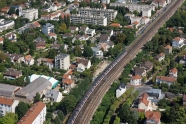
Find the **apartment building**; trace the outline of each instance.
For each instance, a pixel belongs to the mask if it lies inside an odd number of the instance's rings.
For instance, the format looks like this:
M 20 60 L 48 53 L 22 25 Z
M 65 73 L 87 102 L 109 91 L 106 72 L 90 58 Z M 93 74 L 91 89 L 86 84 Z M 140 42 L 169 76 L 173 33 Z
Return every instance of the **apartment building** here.
M 0 116 L 2 116 L 6 115 L 6 113 L 12 112 L 10 113 L 15 113 L 15 109 L 16 107 L 19 103 L 19 101 L 17 100 L 9 99 L 11 98 L 0 97 Z
M 55 58 L 55 67 L 58 68 L 66 70 L 68 70 L 70 66 L 70 55 L 66 54 L 58 54 Z
M 116 10 L 110 9 L 97 8 L 93 8 L 85 7 L 84 8 L 82 7 L 78 9 L 78 13 L 81 15 L 85 15 L 90 16 L 90 15 L 97 16 L 103 16 L 107 17 L 107 20 L 110 21 L 114 20 L 116 18 L 117 12 Z
M 23 18 L 26 18 L 30 20 L 28 21 L 34 21 L 32 20 L 38 19 L 38 9 L 26 9 L 28 10 L 23 10 L 22 13 Z
M 45 104 L 41 102 L 36 102 L 38 103 L 33 104 L 25 114 L 19 121 L 17 124 L 43 124 L 45 120 L 46 114 L 46 106 Z
M 142 12 L 142 15 L 145 16 L 146 16 L 150 17 L 151 15 L 151 11 L 155 11 L 155 6 L 153 5 L 147 5 L 135 4 L 131 4 L 117 3 L 111 3 L 110 6 L 119 6 L 128 8 L 130 12 L 131 11 L 132 12 L 136 10 L 136 11 L 141 12 Z
M 103 16 L 99 16 L 87 15 L 73 14 L 70 16 L 70 22 L 75 24 L 78 23 L 83 23 L 97 25 L 107 26 L 107 17 Z
M 0 32 L 2 32 L 4 30 L 10 29 L 14 27 L 15 23 L 13 20 L 10 20 L 0 19 Z
M 50 24 L 51 23 L 46 23 L 46 25 L 43 25 L 42 28 L 42 33 L 47 35 L 51 33 L 54 33 L 54 25 Z

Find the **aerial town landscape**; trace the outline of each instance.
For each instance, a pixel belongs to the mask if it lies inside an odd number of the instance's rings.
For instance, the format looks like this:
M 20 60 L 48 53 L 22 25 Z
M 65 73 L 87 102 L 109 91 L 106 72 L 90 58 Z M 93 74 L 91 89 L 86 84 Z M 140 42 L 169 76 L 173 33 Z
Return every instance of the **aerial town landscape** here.
M 0 0 L 0 124 L 186 124 L 186 18 L 186 0 Z

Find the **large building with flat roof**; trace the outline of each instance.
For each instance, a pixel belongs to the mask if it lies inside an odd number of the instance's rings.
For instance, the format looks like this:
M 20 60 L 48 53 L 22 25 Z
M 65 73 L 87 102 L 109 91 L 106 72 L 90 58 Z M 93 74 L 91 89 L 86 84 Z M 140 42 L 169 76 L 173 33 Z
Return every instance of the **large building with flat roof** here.
M 32 103 L 37 92 L 38 93 L 39 93 L 41 97 L 45 94 L 48 89 L 52 89 L 52 83 L 48 80 L 42 77 L 40 77 L 34 80 L 34 81 L 30 83 L 25 87 L 20 90 L 16 93 L 15 92 L 15 97 L 20 98 L 20 100 L 23 99 L 21 100 L 26 100 L 28 102 Z
M 9 97 L 13 96 L 15 93 L 21 89 L 22 88 L 17 86 L 6 84 L 4 84 L 0 83 L 0 96 Z

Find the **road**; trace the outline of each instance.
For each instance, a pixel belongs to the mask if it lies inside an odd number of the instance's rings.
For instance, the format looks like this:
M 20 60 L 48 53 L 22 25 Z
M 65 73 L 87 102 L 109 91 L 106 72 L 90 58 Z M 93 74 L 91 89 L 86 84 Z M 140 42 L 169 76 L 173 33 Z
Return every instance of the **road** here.
M 143 46 L 143 45 L 149 41 L 163 24 L 173 15 L 176 10 L 184 1 L 185 0 L 174 0 L 170 6 L 168 6 L 165 12 L 159 15 L 143 33 L 144 34 L 139 35 L 136 39 L 127 49 L 127 53 L 112 69 L 98 85 L 91 93 L 87 99 L 86 96 L 88 94 L 85 94 L 85 95 L 78 104 L 77 106 L 71 115 L 69 120 L 68 123 L 69 124 L 89 124 L 92 117 L 94 113 L 101 101 L 101 100 L 106 92 L 107 92 L 114 80 L 116 80 L 119 76 L 123 70 L 123 67 L 135 57 L 139 51 Z M 83 104 L 81 103 L 84 103 L 82 107 L 79 107 Z M 78 110 L 78 114 L 77 112 Z

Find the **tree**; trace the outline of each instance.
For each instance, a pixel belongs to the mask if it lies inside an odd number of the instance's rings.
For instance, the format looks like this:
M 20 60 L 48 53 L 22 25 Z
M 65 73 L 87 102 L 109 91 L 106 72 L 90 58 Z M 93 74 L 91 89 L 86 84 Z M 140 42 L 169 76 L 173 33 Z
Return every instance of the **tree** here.
M 14 7 L 11 7 L 8 12 L 8 14 L 13 15 L 11 14 L 15 14 L 15 12 L 16 12 Z
M 120 119 L 117 115 L 114 121 L 114 124 L 120 124 Z
M 87 57 L 91 57 L 93 54 L 93 52 L 91 48 L 92 47 L 86 46 L 84 48 L 84 56 Z
M 37 91 L 35 98 L 34 102 L 35 101 L 36 102 L 40 101 L 40 97 L 41 98 L 39 93 Z
M 6 113 L 6 115 L 1 118 L 0 119 L 0 124 L 14 124 L 18 122 L 18 118 L 17 114 L 13 113 Z
M 139 16 L 139 12 L 136 10 L 134 10 L 133 13 L 135 16 Z
M 67 96 L 69 97 L 65 97 L 61 105 L 62 106 L 62 110 L 67 113 L 71 112 L 75 107 L 76 105 L 77 100 L 76 97 L 75 97 L 72 95 Z
M 122 33 L 118 33 L 120 34 L 117 34 L 115 42 L 116 44 L 121 43 L 123 44 L 126 38 L 126 35 Z
M 87 6 L 86 2 L 80 2 L 79 5 L 79 7 L 86 7 Z
M 79 46 L 75 46 L 74 49 L 74 55 L 80 57 L 82 55 L 82 51 L 80 47 Z
M 59 29 L 61 32 L 65 32 L 67 28 L 67 27 L 65 23 L 62 23 L 59 28 Z
M 28 109 L 28 104 L 27 104 L 23 102 L 19 102 L 18 106 L 16 108 L 15 113 L 19 114 L 18 115 L 18 119 L 21 119 L 27 111 Z
M 62 111 L 60 109 L 58 112 L 58 117 L 59 117 L 61 121 L 63 121 L 65 117 Z
M 170 103 L 171 102 L 165 99 L 161 99 L 160 101 L 159 99 L 158 106 L 158 107 L 162 108 L 166 108 Z
M 54 120 L 54 124 L 60 124 L 61 122 L 60 123 L 60 119 L 57 115 L 56 118 Z
M 0 64 L 0 72 L 4 72 L 6 69 L 4 64 Z
M 53 59 L 54 59 L 57 54 L 57 51 L 54 49 L 50 49 L 49 53 L 48 54 L 48 58 Z
M 7 58 L 7 57 L 4 53 L 0 53 L 0 61 L 1 63 L 5 61 Z

